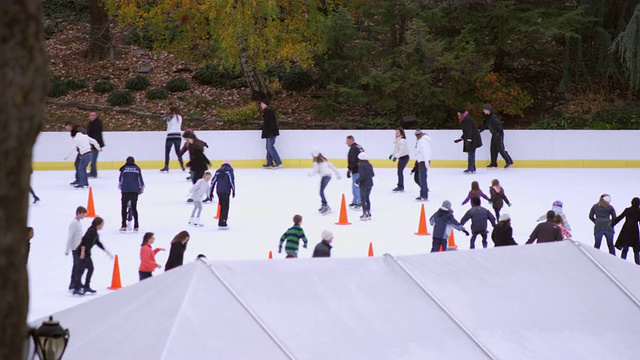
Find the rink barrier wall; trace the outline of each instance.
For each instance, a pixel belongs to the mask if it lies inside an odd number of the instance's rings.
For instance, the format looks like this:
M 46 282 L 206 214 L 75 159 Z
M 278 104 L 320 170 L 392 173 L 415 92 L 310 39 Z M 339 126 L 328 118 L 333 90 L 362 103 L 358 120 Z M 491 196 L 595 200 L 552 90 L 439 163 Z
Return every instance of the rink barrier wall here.
M 506 130 L 505 135 L 505 147 L 514 160 L 516 167 L 531 168 L 640 168 L 640 130 L 605 131 L 593 130 Z M 358 143 L 365 148 L 374 167 L 381 168 L 393 168 L 397 164 L 387 159 L 393 150 L 394 130 L 282 130 L 276 142 L 276 146 L 286 168 L 311 168 L 311 152 L 316 147 L 338 167 L 345 168 L 348 149 L 345 142 L 346 135 L 353 135 Z M 161 131 L 149 132 L 104 132 L 106 146 L 98 158 L 99 170 L 120 169 L 127 156 L 134 156 L 142 169 L 160 169 L 164 164 L 164 149 L 166 133 Z M 216 168 L 228 158 L 236 168 L 261 168 L 265 160 L 265 141 L 260 138 L 261 132 L 257 130 L 236 131 L 197 131 L 198 137 L 210 144 L 206 153 Z M 33 161 L 35 170 L 73 170 L 73 155 L 66 162 L 63 157 L 73 154 L 73 146 L 68 132 L 42 132 L 38 137 L 34 146 Z M 466 156 L 460 144 L 452 143 L 462 132 L 458 130 L 426 130 L 431 137 L 432 157 L 431 166 L 435 168 L 466 168 Z M 476 150 L 477 167 L 484 167 L 489 163 L 490 134 L 486 131 L 482 135 L 484 146 Z M 407 130 L 407 141 L 411 151 L 415 145 L 413 130 Z M 169 166 L 173 169 L 179 169 L 177 161 L 173 160 Z M 171 159 L 177 159 L 172 150 Z M 503 166 L 504 162 L 500 160 L 498 165 Z

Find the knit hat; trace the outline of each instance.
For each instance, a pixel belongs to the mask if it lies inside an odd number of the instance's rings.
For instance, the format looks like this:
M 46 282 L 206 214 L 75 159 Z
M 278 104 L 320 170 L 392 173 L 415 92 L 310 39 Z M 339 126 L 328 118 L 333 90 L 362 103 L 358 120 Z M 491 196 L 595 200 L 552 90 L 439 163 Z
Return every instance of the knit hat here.
M 318 156 L 321 153 L 319 148 L 318 147 L 314 147 L 312 150 L 311 154 L 314 158 Z
M 502 213 L 499 218 L 499 222 L 507 221 L 511 219 L 510 215 L 507 213 Z
M 467 108 L 461 107 L 462 108 L 458 109 L 458 113 L 463 114 L 468 111 L 465 109 Z
M 422 130 L 419 129 L 415 131 L 415 135 L 418 136 L 424 134 Z
M 130 156 L 128 158 L 127 156 L 126 163 L 129 164 L 134 164 L 135 162 L 135 161 L 134 157 Z
M 268 106 L 270 105 L 270 100 L 269 98 L 265 98 L 261 100 L 261 102 Z
M 328 241 L 333 240 L 333 235 L 331 231 L 327 230 L 323 230 L 322 233 L 322 240 L 324 240 Z
M 487 103 L 486 102 L 483 106 L 483 110 L 493 111 L 491 104 Z
M 367 160 L 368 158 L 366 153 L 364 152 L 360 152 L 358 155 L 358 159 L 361 160 Z
M 610 203 L 611 200 L 610 195 L 606 194 L 602 194 L 604 195 L 601 195 L 601 199 L 608 203 Z
M 453 211 L 452 208 L 451 202 L 447 200 L 444 200 L 441 207 L 442 210 Z
M 556 207 L 563 207 L 563 202 L 559 200 L 557 200 L 553 202 L 553 206 Z

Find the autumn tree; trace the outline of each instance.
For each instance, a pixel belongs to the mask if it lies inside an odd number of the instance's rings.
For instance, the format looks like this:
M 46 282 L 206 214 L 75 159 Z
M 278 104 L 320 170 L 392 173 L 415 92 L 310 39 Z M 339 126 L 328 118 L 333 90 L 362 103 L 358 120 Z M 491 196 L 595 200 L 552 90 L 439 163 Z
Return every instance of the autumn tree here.
M 47 84 L 47 63 L 43 46 L 42 5 L 40 1 L 24 0 L 5 1 L 0 8 L 0 83 L 2 87 L 0 94 L 0 166 L 0 360 L 22 359 L 23 344 L 26 338 L 26 321 L 28 309 L 28 289 L 26 265 L 27 242 L 25 237 L 27 220 L 29 185 L 33 145 L 42 125 Z
M 89 45 L 86 54 L 89 61 L 97 61 L 104 60 L 109 58 L 113 59 L 112 51 L 113 51 L 110 28 L 109 16 L 104 6 L 103 0 L 88 0 L 87 3 L 89 11 L 90 24 L 89 35 Z

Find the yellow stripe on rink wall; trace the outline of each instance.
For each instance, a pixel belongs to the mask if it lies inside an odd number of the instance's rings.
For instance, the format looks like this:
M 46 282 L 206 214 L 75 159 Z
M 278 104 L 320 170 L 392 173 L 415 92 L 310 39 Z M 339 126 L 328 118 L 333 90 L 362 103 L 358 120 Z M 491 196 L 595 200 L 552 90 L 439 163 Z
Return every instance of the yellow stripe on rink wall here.
M 515 167 L 520 168 L 640 168 L 640 160 L 520 160 L 515 162 Z M 33 162 L 34 171 L 51 171 L 74 170 L 74 162 Z M 430 166 L 434 168 L 466 168 L 467 160 L 433 160 Z M 265 161 L 261 160 L 231 160 L 232 167 L 240 169 L 261 168 Z M 285 168 L 312 168 L 312 159 L 286 159 L 282 161 Z M 144 170 L 160 170 L 164 165 L 164 161 L 139 161 L 135 162 Z M 98 161 L 98 170 L 118 170 L 125 162 Z M 375 168 L 395 168 L 397 164 L 387 159 L 373 159 L 369 160 Z M 329 159 L 338 168 L 347 168 L 347 163 L 346 159 Z M 179 170 L 179 163 L 174 160 L 170 162 L 170 170 Z M 479 168 L 489 165 L 489 161 L 480 161 L 475 162 Z M 222 164 L 223 160 L 212 160 L 213 168 L 217 168 Z M 408 169 L 414 165 L 412 161 L 408 165 Z M 504 162 L 499 161 L 499 166 L 504 166 Z

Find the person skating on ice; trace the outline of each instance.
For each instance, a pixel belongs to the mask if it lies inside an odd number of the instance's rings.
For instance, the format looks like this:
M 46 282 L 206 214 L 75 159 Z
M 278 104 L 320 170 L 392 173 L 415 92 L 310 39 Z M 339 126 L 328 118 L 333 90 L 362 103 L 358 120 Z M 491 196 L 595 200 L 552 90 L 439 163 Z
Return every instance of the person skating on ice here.
M 260 107 L 263 114 L 263 121 L 261 138 L 266 140 L 266 162 L 262 167 L 266 169 L 278 169 L 282 167 L 282 162 L 278 153 L 275 147 L 276 139 L 279 134 L 279 128 L 276 114 L 274 109 L 270 105 L 270 100 L 266 98 L 260 102 Z
M 154 233 L 148 232 L 144 234 L 141 246 L 140 257 L 141 263 L 139 267 L 139 281 L 152 277 L 152 272 L 162 267 L 158 264 L 155 259 L 155 255 L 159 252 L 165 250 L 161 248 L 152 249 L 152 245 L 155 241 Z
M 91 255 L 92 255 L 91 251 L 94 245 L 96 245 L 100 248 L 113 260 L 113 255 L 108 251 L 100 241 L 98 232 L 104 227 L 104 221 L 101 217 L 96 217 L 84 235 L 79 246 L 74 250 L 79 260 L 79 264 L 76 269 L 74 276 L 74 295 L 94 294 L 97 292 L 90 287 L 91 279 L 94 271 L 94 267 Z M 83 274 L 86 269 L 87 272 L 84 284 L 82 286 L 81 279 Z
M 139 228 L 139 219 L 137 205 L 139 195 L 144 192 L 145 184 L 141 173 L 141 169 L 135 163 L 135 159 L 131 156 L 126 158 L 126 162 L 120 169 L 119 184 L 119 188 L 121 192 L 121 224 L 120 231 L 123 232 L 127 230 L 127 214 L 128 204 L 130 203 L 134 223 L 133 230 L 138 232 Z
M 511 226 L 511 218 L 508 213 L 504 213 L 500 215 L 498 224 L 494 228 L 491 236 L 495 246 L 496 247 L 514 245 L 518 245 L 516 241 L 513 238 L 513 230 Z
M 408 163 L 410 159 L 408 146 L 407 144 L 405 132 L 403 128 L 397 128 L 395 131 L 394 149 L 392 154 L 388 158 L 394 162 L 398 161 L 397 166 L 397 175 L 398 179 L 397 186 L 391 191 L 396 192 L 404 192 L 404 176 L 403 172 Z
M 278 253 L 281 253 L 283 245 L 285 246 L 285 253 L 287 254 L 286 258 L 297 258 L 298 256 L 299 245 L 300 241 L 303 241 L 303 247 L 306 249 L 308 245 L 308 241 L 305 235 L 304 231 L 301 226 L 302 222 L 302 215 L 295 215 L 293 218 L 294 225 L 287 230 L 280 238 L 279 247 Z
M 455 219 L 450 201 L 445 200 L 437 212 L 432 215 L 429 221 L 433 228 L 432 248 L 431 252 L 445 251 L 447 250 L 449 234 L 452 228 L 462 232 L 468 236 L 469 234 L 467 230 Z
M 220 207 L 220 216 L 218 220 L 218 228 L 225 231 L 228 227 L 227 223 L 230 206 L 230 197 L 235 198 L 236 193 L 234 169 L 233 169 L 229 160 L 226 160 L 216 172 L 211 182 L 209 198 L 213 199 L 213 193 L 215 189 Z
M 76 171 L 77 175 L 76 176 L 78 183 L 73 187 L 78 188 L 84 188 L 89 186 L 87 173 L 86 170 L 92 158 L 91 146 L 93 145 L 98 151 L 102 150 L 99 144 L 96 140 L 91 138 L 77 129 L 71 129 L 71 135 L 73 139 L 74 147 L 65 158 L 66 161 L 71 155 L 78 153 L 80 157 L 79 163 Z
M 96 112 L 89 112 L 89 121 L 87 125 L 87 135 L 92 138 L 96 140 L 99 144 L 102 149 L 105 146 L 103 138 L 103 126 L 101 120 Z M 97 161 L 100 150 L 93 146 L 91 148 L 92 156 L 90 170 L 87 177 L 93 178 L 97 178 Z
M 367 154 L 365 152 L 361 152 L 357 155 L 359 160 L 358 165 L 359 178 L 356 181 L 356 186 L 359 186 L 362 209 L 362 215 L 360 216 L 360 220 L 367 221 L 371 219 L 371 204 L 370 197 L 373 185 L 373 178 L 375 174 L 372 166 L 368 160 Z
M 505 202 L 510 208 L 512 205 L 508 199 L 505 193 L 504 189 L 500 184 L 499 179 L 493 179 L 492 184 L 490 188 L 490 203 L 494 210 L 495 216 L 498 220 L 500 217 L 500 212 L 503 207 Z
M 209 196 L 208 192 L 209 188 L 209 182 L 212 177 L 211 173 L 207 171 L 204 174 L 202 178 L 197 180 L 193 186 L 190 189 L 187 196 L 193 200 L 193 209 L 188 223 L 197 227 L 203 226 L 200 219 L 202 211 L 203 205 L 203 201 L 205 197 Z
M 475 157 L 476 149 L 482 146 L 482 140 L 477 126 L 474 119 L 470 115 L 466 109 L 462 108 L 458 111 L 457 115 L 462 128 L 462 134 L 461 138 L 455 140 L 456 143 L 463 141 L 463 152 L 467 153 L 468 157 L 468 162 L 467 169 L 463 172 L 467 174 L 476 173 Z
M 482 238 L 482 242 L 483 248 L 487 248 L 488 245 L 487 240 L 487 221 L 494 227 L 496 226 L 496 220 L 493 214 L 487 209 L 481 206 L 480 200 L 477 196 L 471 199 L 472 208 L 468 210 L 462 218 L 460 224 L 464 226 L 467 221 L 471 220 L 471 230 L 470 249 L 475 249 L 475 240 L 479 234 Z
M 204 153 L 205 149 L 208 145 L 203 141 L 197 138 L 194 132 L 185 132 L 183 136 L 186 142 L 189 143 L 189 150 L 190 161 L 186 165 L 190 170 L 192 183 L 194 184 L 203 177 L 204 172 L 208 170 L 211 165 L 210 161 Z
M 73 138 L 73 134 L 78 131 L 81 127 L 80 123 L 74 122 L 70 121 L 66 122 L 64 127 L 66 131 L 70 133 L 72 138 Z M 70 182 L 70 186 L 74 186 L 78 184 L 79 182 L 77 174 L 78 166 L 79 168 L 80 158 L 80 154 L 79 154 L 76 149 L 76 156 L 74 160 L 74 181 Z M 75 130 L 73 133 L 71 131 Z
M 427 180 L 428 170 L 430 166 L 431 154 L 430 138 L 426 133 L 421 130 L 416 130 L 415 135 L 417 139 L 415 152 L 417 166 L 418 180 L 420 188 L 420 193 L 416 200 L 417 201 L 427 201 L 429 189 Z
M 554 219 L 556 215 L 553 210 L 549 210 L 546 215 L 546 221 L 539 224 L 535 227 L 529 238 L 526 244 L 532 244 L 537 241 L 538 243 L 542 243 L 559 241 L 563 241 L 563 236 L 560 228 L 555 224 Z
M 359 177 L 358 160 L 358 154 L 365 151 L 360 145 L 356 143 L 353 136 L 350 135 L 346 137 L 346 144 L 349 148 L 348 157 L 348 169 L 346 177 L 352 179 L 352 188 L 353 200 L 349 206 L 350 208 L 359 209 L 361 205 L 360 191 L 356 185 L 356 181 L 357 181 Z
M 69 286 L 69 290 L 72 291 L 74 290 L 74 277 L 76 272 L 76 268 L 80 263 L 78 254 L 74 251 L 80 244 L 82 240 L 83 232 L 81 220 L 84 219 L 87 213 L 87 208 L 80 206 L 76 208 L 75 217 L 68 227 L 68 238 L 65 251 L 65 256 L 67 256 L 71 253 L 73 258 L 72 267 Z
M 467 204 L 470 200 L 474 198 L 478 198 L 480 200 L 481 197 L 488 201 L 492 201 L 480 190 L 479 183 L 476 181 L 472 181 L 471 185 L 471 189 L 468 194 L 468 195 L 462 203 L 461 205 L 463 205 Z
M 594 223 L 594 235 L 595 241 L 594 246 L 596 249 L 600 249 L 603 235 L 606 239 L 607 245 L 610 254 L 615 256 L 616 255 L 614 243 L 614 231 L 612 225 L 612 221 L 617 217 L 615 209 L 610 205 L 611 199 L 608 194 L 602 194 L 599 199 L 598 203 L 594 204 L 591 209 L 589 215 L 590 221 Z
M 622 250 L 621 257 L 622 259 L 626 259 L 628 251 L 630 247 L 633 249 L 635 262 L 636 264 L 640 265 L 640 232 L 638 225 L 640 222 L 640 198 L 634 197 L 631 202 L 631 206 L 625 209 L 622 214 L 621 214 L 612 221 L 612 227 L 616 226 L 622 219 L 626 220 L 618 236 L 615 246 L 617 249 Z
M 182 157 L 180 154 L 182 130 L 181 129 L 183 118 L 181 111 L 177 107 L 171 106 L 169 114 L 162 114 L 161 116 L 168 126 L 166 131 L 167 135 L 165 143 L 165 160 L 164 167 L 159 171 L 164 172 L 169 172 L 169 163 L 171 148 L 173 147 L 183 172 L 185 168 Z
M 486 116 L 485 121 L 479 131 L 481 133 L 487 129 L 491 132 L 490 155 L 491 159 L 490 164 L 486 167 L 491 168 L 497 167 L 497 159 L 499 153 L 506 162 L 505 169 L 513 165 L 513 160 L 505 149 L 504 142 L 504 130 L 500 120 L 494 112 L 492 106 L 487 103 L 483 105 L 483 111 Z
M 179 266 L 183 265 L 184 258 L 184 254 L 186 250 L 190 237 L 189 233 L 186 231 L 181 231 L 172 239 L 169 253 L 168 258 L 165 265 L 165 271 L 168 271 Z
M 332 247 L 333 235 L 331 231 L 325 230 L 321 234 L 322 240 L 316 246 L 313 253 L 312 257 L 314 258 L 327 257 L 331 257 L 331 251 Z
M 563 202 L 559 200 L 557 200 L 553 202 L 551 211 L 553 211 L 555 215 L 559 215 L 562 216 L 563 220 L 564 227 L 569 231 L 571 231 L 572 230 L 570 225 L 564 212 L 563 211 Z M 541 222 L 547 220 L 546 215 L 546 214 L 538 218 L 538 222 Z
M 25 263 L 27 263 L 29 257 L 31 245 L 31 240 L 33 239 L 34 235 L 34 231 L 33 227 L 27 227 L 27 249 Z
M 319 192 L 321 200 L 321 205 L 319 212 L 324 215 L 330 212 L 331 210 L 326 199 L 324 192 L 328 184 L 332 178 L 332 173 L 336 174 L 336 179 L 340 180 L 340 176 L 336 167 L 323 156 L 319 149 L 314 149 L 312 152 L 313 166 L 313 170 L 307 175 L 311 176 L 318 175 L 321 177 L 320 182 L 320 188 Z

